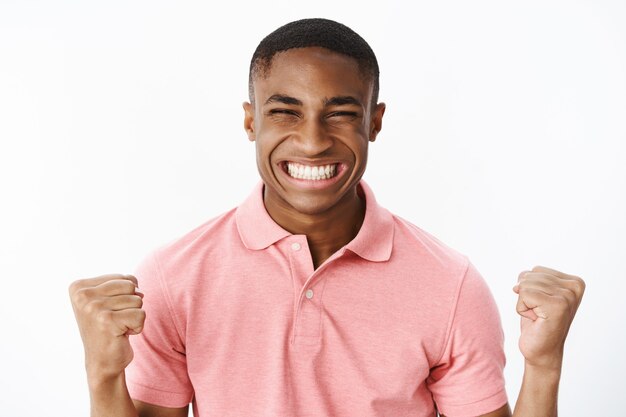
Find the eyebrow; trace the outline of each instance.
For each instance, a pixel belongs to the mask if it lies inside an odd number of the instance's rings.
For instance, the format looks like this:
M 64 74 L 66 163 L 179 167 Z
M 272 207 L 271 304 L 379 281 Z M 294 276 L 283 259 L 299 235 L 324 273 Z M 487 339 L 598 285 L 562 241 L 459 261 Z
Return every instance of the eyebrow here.
M 329 106 L 352 105 L 356 105 L 362 107 L 364 107 L 362 103 L 357 99 L 351 96 L 337 96 L 329 99 L 324 99 L 324 106 Z
M 364 107 L 360 101 L 354 97 L 350 96 L 337 96 L 330 98 L 326 98 L 323 102 L 325 107 L 331 106 L 350 105 L 356 105 L 362 107 Z M 290 105 L 294 105 L 301 106 L 303 105 L 302 101 L 294 97 L 282 94 L 274 94 L 267 99 L 264 104 L 279 103 Z
M 297 105 L 301 106 L 303 105 L 302 101 L 299 100 L 293 97 L 281 94 L 275 94 L 268 98 L 264 104 L 277 103 L 281 103 L 291 105 Z

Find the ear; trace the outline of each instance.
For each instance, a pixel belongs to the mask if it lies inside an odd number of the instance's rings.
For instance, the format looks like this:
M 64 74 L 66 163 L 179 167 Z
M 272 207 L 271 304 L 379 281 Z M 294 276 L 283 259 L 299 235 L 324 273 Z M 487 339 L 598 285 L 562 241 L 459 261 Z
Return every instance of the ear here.
M 247 134 L 250 141 L 255 141 L 256 137 L 254 127 L 254 105 L 248 102 L 243 102 L 244 116 L 244 128 Z
M 386 107 L 385 103 L 378 103 L 374 109 L 372 114 L 372 118 L 370 124 L 370 130 L 369 141 L 374 142 L 376 138 L 378 133 L 382 130 L 382 121 L 383 117 Z

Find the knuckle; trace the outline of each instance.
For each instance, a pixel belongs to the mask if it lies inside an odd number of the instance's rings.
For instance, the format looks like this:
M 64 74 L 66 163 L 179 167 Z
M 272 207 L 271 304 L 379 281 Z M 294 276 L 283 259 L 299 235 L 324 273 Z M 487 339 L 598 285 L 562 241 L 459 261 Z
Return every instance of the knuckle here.
M 579 277 L 575 277 L 575 279 L 570 283 L 571 287 L 570 288 L 577 298 L 581 298 L 584 293 L 586 286 L 585 282 L 580 278 Z
M 80 307 L 81 306 L 85 306 L 90 300 L 90 293 L 89 288 L 81 288 L 74 293 L 74 300 L 76 305 Z
M 135 301 L 135 302 L 138 307 L 139 308 L 143 307 L 143 299 L 141 297 L 134 295 L 133 297 Z
M 137 317 L 139 321 L 143 324 L 143 321 L 144 323 L 146 316 L 146 314 L 145 310 L 141 309 L 138 309 L 137 312 Z
M 87 302 L 82 309 L 84 313 L 84 314 L 91 315 L 98 314 L 98 312 L 102 310 L 102 302 L 98 300 L 92 300 L 88 302 Z
M 132 281 L 125 280 L 121 280 L 117 282 L 116 281 L 116 286 L 119 291 L 125 294 L 134 294 L 134 290 L 135 286 Z
M 129 293 L 134 294 L 135 292 L 136 286 L 134 283 L 134 282 L 126 280 L 126 282 L 125 286 L 129 292 Z
M 125 295 L 123 299 L 123 302 L 127 309 L 138 309 L 142 307 L 143 303 L 142 298 L 136 295 Z
M 83 279 L 79 279 L 74 281 L 69 285 L 69 286 L 68 290 L 70 294 L 71 295 L 75 294 L 80 288 L 82 288 L 84 280 Z
M 132 288 L 134 287 L 131 281 L 120 279 L 114 279 L 101 284 L 103 285 L 102 290 L 108 293 L 113 294 L 113 293 L 121 295 L 124 294 L 133 294 Z
M 113 320 L 112 316 L 112 312 L 108 310 L 101 310 L 97 312 L 96 317 L 96 321 L 101 328 L 107 327 L 111 324 Z
M 570 288 L 562 288 L 564 296 L 570 301 L 570 302 L 575 300 L 577 296 L 577 292 L 574 289 Z
M 532 271 L 524 270 L 518 274 L 518 281 L 522 281 L 527 279 L 529 278 L 525 275 Z

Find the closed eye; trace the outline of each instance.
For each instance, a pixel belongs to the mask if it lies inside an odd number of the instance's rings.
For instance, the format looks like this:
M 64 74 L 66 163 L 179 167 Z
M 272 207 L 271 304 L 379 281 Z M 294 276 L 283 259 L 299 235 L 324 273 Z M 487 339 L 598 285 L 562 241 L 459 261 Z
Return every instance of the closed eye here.
M 356 112 L 348 111 L 337 111 L 339 112 L 334 112 L 329 114 L 328 117 L 346 117 L 355 118 L 359 116 L 360 115 Z
M 288 115 L 299 116 L 297 112 L 291 110 L 283 109 L 273 109 L 268 112 L 271 115 Z

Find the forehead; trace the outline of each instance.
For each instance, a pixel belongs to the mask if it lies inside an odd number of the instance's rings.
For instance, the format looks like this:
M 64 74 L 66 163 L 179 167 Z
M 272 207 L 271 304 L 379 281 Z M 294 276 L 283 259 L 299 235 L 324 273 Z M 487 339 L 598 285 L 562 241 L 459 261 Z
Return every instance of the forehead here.
M 265 98 L 277 93 L 286 94 L 297 98 L 316 97 L 353 96 L 361 100 L 365 103 L 371 98 L 373 83 L 371 79 L 363 74 L 356 59 L 319 47 L 308 47 L 306 48 L 296 48 L 277 53 L 273 58 L 269 67 L 253 79 L 253 85 L 256 99 L 263 102 Z

